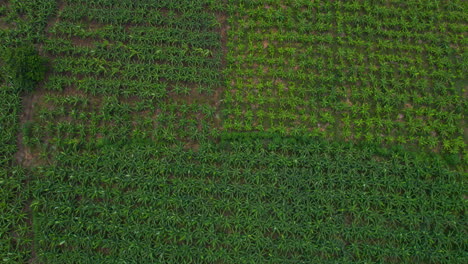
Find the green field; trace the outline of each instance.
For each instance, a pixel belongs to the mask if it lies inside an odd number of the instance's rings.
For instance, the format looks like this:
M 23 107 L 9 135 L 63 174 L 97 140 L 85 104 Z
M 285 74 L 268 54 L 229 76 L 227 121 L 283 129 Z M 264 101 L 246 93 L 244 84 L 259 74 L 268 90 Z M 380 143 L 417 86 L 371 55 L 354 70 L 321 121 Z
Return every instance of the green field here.
M 166 1 L 144 0 L 7 0 L 0 3 L 0 263 L 374 263 L 468 263 L 466 168 L 467 164 L 466 95 L 468 3 L 460 0 L 345 0 L 176 0 Z M 43 76 L 35 65 L 43 65 L 47 70 Z
M 229 30 L 226 103 L 224 111 L 227 117 L 224 123 L 224 128 L 241 131 L 259 130 L 299 135 L 304 134 L 342 140 L 377 142 L 388 145 L 397 144 L 416 145 L 425 149 L 455 153 L 465 152 L 464 131 L 463 125 L 466 102 L 464 95 L 466 70 L 466 5 L 456 1 L 249 1 L 238 0 L 229 5 Z

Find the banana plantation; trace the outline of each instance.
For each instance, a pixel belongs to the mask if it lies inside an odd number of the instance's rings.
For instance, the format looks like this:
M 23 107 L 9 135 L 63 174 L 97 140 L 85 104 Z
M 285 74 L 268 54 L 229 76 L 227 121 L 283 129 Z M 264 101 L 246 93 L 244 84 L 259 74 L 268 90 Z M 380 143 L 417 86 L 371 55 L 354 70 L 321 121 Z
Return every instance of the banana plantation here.
M 282 263 L 468 263 L 467 206 L 467 133 L 465 119 L 467 104 L 467 37 L 468 2 L 459 0 L 173 0 L 0 0 L 0 263 L 68 264 L 75 263 Z

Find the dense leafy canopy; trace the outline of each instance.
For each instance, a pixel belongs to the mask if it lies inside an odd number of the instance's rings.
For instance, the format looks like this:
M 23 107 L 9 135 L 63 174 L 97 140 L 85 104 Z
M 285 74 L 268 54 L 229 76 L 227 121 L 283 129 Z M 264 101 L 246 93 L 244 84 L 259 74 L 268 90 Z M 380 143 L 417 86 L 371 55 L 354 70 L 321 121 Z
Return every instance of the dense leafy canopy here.
M 419 162 L 408 154 L 390 151 L 384 155 L 377 154 L 376 149 L 302 139 L 274 137 L 260 140 L 242 138 L 226 140 L 221 144 L 204 144 L 197 152 L 187 151 L 182 148 L 162 148 L 149 142 L 106 146 L 96 153 L 85 152 L 78 154 L 67 152 L 58 155 L 54 165 L 40 168 L 37 174 L 44 175 L 34 188 L 34 206 L 39 228 L 35 232 L 41 256 L 45 263 L 112 263 L 116 262 L 143 263 L 352 263 L 356 262 L 381 263 L 461 263 L 467 259 L 466 242 L 464 188 L 462 183 L 463 175 L 443 168 L 440 161 L 434 160 Z
M 36 85 L 45 78 L 47 60 L 39 55 L 33 46 L 22 46 L 20 47 L 6 48 L 2 55 L 4 63 L 4 67 L 6 70 L 6 75 L 10 80 L 13 86 L 19 91 L 32 92 Z

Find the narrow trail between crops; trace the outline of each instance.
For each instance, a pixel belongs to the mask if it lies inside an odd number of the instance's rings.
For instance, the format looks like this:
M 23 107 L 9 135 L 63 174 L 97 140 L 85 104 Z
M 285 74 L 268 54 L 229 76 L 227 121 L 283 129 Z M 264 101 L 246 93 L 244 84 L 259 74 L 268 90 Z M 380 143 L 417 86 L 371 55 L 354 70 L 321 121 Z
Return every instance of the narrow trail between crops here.
M 21 128 L 27 123 L 32 121 L 34 103 L 37 99 L 38 96 L 35 91 L 31 93 L 23 96 L 21 102 L 22 100 L 22 112 L 19 119 L 19 127 L 20 129 L 17 138 L 17 148 L 18 150 L 15 156 L 15 160 L 17 161 L 17 164 L 21 165 L 26 168 L 31 167 L 34 159 L 32 152 L 31 154 L 31 149 L 26 146 L 23 141 L 24 136 L 23 132 Z
M 217 14 L 217 19 L 220 25 L 219 32 L 221 39 L 221 51 L 222 55 L 221 64 L 221 72 L 227 67 L 227 59 L 226 59 L 228 51 L 227 47 L 228 37 L 227 33 L 229 29 L 228 20 L 227 8 L 228 2 L 227 0 L 223 0 L 223 2 L 225 9 Z M 219 88 L 215 90 L 214 97 L 214 105 L 216 109 L 214 121 L 214 126 L 218 129 L 222 129 L 222 118 L 221 114 L 222 110 L 222 100 L 225 90 L 225 86 L 223 83 Z M 223 79 L 224 82 L 224 76 Z
M 30 184 L 32 180 L 30 169 L 36 165 L 38 161 L 38 155 L 32 151 L 32 149 L 25 144 L 24 139 L 23 127 L 28 125 L 29 122 L 32 122 L 35 110 L 35 104 L 43 94 L 42 88 L 38 88 L 37 90 L 22 96 L 21 100 L 22 108 L 21 106 L 22 111 L 19 117 L 19 129 L 17 137 L 17 151 L 15 155 L 16 163 L 24 168 L 29 176 L 23 184 L 26 186 Z M 34 240 L 35 234 L 33 228 L 34 216 L 31 207 L 33 200 L 30 198 L 23 209 L 23 211 L 27 216 L 25 220 L 27 224 L 31 227 L 30 232 L 28 235 L 32 240 L 30 249 L 31 257 L 27 263 L 38 263 Z
M 35 159 L 30 148 L 26 146 L 23 140 L 24 136 L 23 132 L 22 127 L 32 120 L 34 109 L 34 104 L 37 100 L 38 95 L 36 91 L 34 91 L 23 96 L 21 100 L 22 108 L 21 106 L 22 112 L 19 118 L 19 129 L 17 137 L 17 152 L 15 155 L 15 159 L 17 164 L 28 170 L 33 164 Z M 31 208 L 32 200 L 33 199 L 29 199 L 22 211 L 28 216 L 25 220 L 28 225 L 31 229 L 29 236 L 33 241 L 31 244 L 31 257 L 28 263 L 37 263 L 37 255 L 35 251 L 34 244 L 34 231 L 32 230 L 33 222 L 33 216 Z M 22 184 L 29 185 L 32 177 L 28 177 L 26 181 Z

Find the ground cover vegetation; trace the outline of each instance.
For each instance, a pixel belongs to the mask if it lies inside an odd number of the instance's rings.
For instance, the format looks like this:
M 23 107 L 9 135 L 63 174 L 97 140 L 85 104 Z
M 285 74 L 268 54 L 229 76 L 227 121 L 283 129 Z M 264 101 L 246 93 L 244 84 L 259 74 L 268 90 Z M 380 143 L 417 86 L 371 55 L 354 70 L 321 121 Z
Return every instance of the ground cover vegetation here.
M 466 152 L 464 124 L 466 84 L 466 3 L 462 1 L 410 1 L 202 0 L 153 1 L 149 0 L 12 0 L 0 2 L 0 43 L 2 52 L 0 78 L 0 262 L 11 263 L 467 263 L 466 174 Z

